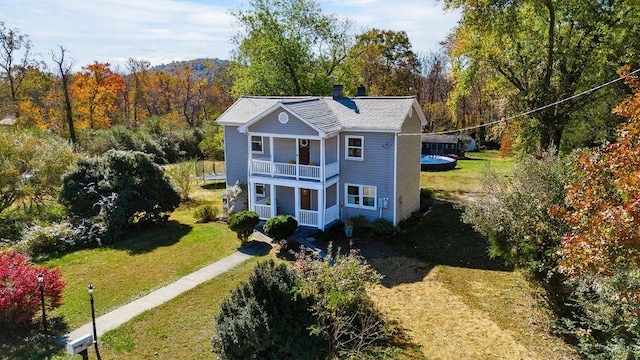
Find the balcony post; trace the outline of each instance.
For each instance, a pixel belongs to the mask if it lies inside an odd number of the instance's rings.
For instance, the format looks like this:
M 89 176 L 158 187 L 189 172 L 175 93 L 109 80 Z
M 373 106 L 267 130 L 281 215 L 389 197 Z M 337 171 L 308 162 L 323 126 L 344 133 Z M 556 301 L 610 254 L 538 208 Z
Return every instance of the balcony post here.
M 325 175 L 326 173 L 326 163 L 325 144 L 325 138 L 320 139 L 320 180 L 323 185 L 326 179 Z
M 299 220 L 300 218 L 300 208 L 301 204 L 300 193 L 300 188 L 298 187 L 294 187 L 295 194 L 294 199 L 295 197 L 295 218 Z
M 274 184 L 270 184 L 270 189 L 269 196 L 271 200 L 271 212 L 270 216 L 273 217 L 277 215 L 276 194 L 276 187 Z
M 270 162 L 269 166 L 270 172 L 271 177 L 274 177 L 275 173 L 274 154 L 274 137 L 272 136 L 269 137 L 270 151 Z
M 318 196 L 318 223 L 317 225 L 319 229 L 324 230 L 326 205 L 326 198 L 325 193 L 326 189 L 324 184 L 321 188 L 323 189 L 317 190 Z

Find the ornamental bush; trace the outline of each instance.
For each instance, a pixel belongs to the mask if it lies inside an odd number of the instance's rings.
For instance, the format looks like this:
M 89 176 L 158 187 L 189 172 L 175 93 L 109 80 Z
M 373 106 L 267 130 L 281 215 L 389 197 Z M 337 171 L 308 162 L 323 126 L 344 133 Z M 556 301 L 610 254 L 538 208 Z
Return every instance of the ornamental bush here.
M 0 250 L 0 328 L 10 331 L 22 327 L 28 327 L 33 324 L 33 318 L 41 310 L 41 304 L 37 274 L 42 273 L 44 277 L 43 288 L 45 303 L 49 310 L 59 307 L 62 303 L 62 291 L 65 285 L 61 278 L 60 270 L 46 267 L 38 267 L 31 262 L 28 257 L 13 250 Z
M 229 219 L 228 224 L 229 228 L 237 234 L 238 239 L 244 242 L 246 241 L 253 231 L 255 227 L 259 222 L 259 217 L 256 211 L 242 211 L 232 215 Z
M 395 228 L 393 225 L 393 223 L 388 220 L 381 218 L 373 220 L 371 224 L 371 229 L 375 236 L 387 236 L 392 234 L 395 232 Z
M 267 236 L 271 237 L 273 240 L 277 241 L 286 239 L 294 233 L 298 226 L 298 222 L 293 216 L 289 215 L 279 215 L 267 220 L 264 226 L 264 230 Z
M 285 264 L 281 263 L 277 265 L 271 260 L 257 264 L 247 283 L 242 284 L 222 303 L 220 313 L 215 319 L 215 334 L 211 340 L 214 351 L 223 359 L 230 360 L 261 359 L 322 359 L 321 336 L 311 333 L 309 329 L 314 323 L 314 318 L 309 309 L 310 305 L 308 298 L 293 295 L 298 282 L 295 273 Z
M 88 159 L 79 159 L 75 169 L 63 176 L 63 185 L 59 194 L 59 199 L 68 209 L 72 215 L 85 219 L 96 218 L 106 226 L 110 235 L 108 240 L 115 240 L 122 230 L 136 224 L 152 224 L 164 222 L 168 219 L 168 214 L 180 205 L 180 194 L 163 170 L 153 162 L 151 156 L 140 152 L 118 151 L 110 151 L 101 157 Z
M 77 235 L 76 231 L 70 223 L 66 222 L 52 224 L 48 226 L 35 225 L 27 228 L 23 231 L 22 240 L 16 245 L 18 250 L 34 258 L 51 255 L 63 252 L 74 247 Z
M 205 205 L 200 207 L 195 210 L 194 217 L 198 220 L 202 222 L 209 222 L 214 221 L 218 218 L 220 211 L 219 207 L 210 205 Z

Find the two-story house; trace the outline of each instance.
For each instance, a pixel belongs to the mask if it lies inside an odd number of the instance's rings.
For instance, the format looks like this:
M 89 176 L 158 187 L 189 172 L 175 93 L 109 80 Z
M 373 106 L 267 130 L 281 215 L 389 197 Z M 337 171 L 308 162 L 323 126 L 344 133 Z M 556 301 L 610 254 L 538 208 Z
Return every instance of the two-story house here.
M 238 181 L 247 185 L 249 209 L 256 211 L 262 220 L 281 214 L 295 215 L 300 225 L 325 229 L 329 224 L 362 214 L 370 220 L 381 217 L 390 221 L 395 225 L 419 209 L 420 163 L 420 131 L 426 120 L 415 97 L 379 97 L 359 96 L 351 98 L 342 96 L 342 86 L 336 85 L 332 97 L 242 97 L 221 115 L 217 123 L 224 126 L 224 136 L 227 186 L 232 186 Z

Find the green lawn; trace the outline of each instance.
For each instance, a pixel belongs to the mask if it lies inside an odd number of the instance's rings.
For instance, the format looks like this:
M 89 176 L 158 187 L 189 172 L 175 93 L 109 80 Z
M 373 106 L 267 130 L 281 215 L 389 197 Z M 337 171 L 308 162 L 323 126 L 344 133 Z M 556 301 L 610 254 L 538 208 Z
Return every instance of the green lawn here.
M 67 284 L 64 293 L 64 305 L 51 315 L 62 315 L 71 329 L 90 321 L 87 286 L 92 283 L 95 287 L 96 315 L 100 315 L 146 294 L 235 251 L 239 245 L 237 238 L 224 223 L 194 224 L 194 206 L 183 206 L 174 212 L 166 225 L 151 229 L 141 230 L 133 234 L 126 235 L 123 241 L 100 248 L 83 250 L 75 252 L 47 261 L 46 265 L 59 267 Z M 208 198 L 200 198 L 198 204 L 213 202 L 216 196 L 210 194 Z
M 482 192 L 482 186 L 480 178 L 480 174 L 487 169 L 491 169 L 503 173 L 509 173 L 515 162 L 514 158 L 510 157 L 503 159 L 498 151 L 484 151 L 482 152 L 471 152 L 467 153 L 467 159 L 462 159 L 458 160 L 456 169 L 448 171 L 436 172 L 421 172 L 421 186 L 432 190 L 437 198 L 444 200 L 455 201 L 461 201 L 468 195 L 474 195 Z
M 513 158 L 502 159 L 496 150 L 477 153 L 469 153 L 470 160 L 458 160 L 458 169 L 444 172 L 421 172 L 421 186 L 430 190 L 436 199 L 429 212 L 415 225 L 387 240 L 387 244 L 410 259 L 383 259 L 373 263 L 386 277 L 383 281 L 383 286 L 375 291 L 377 302 L 391 317 L 397 319 L 405 327 L 415 343 L 419 344 L 427 358 L 456 359 L 509 359 L 516 358 L 539 359 L 577 359 L 576 351 L 556 337 L 550 335 L 549 311 L 540 300 L 542 291 L 528 282 L 524 274 L 506 267 L 497 259 L 487 257 L 487 241 L 460 219 L 464 202 L 470 196 L 482 195 L 481 173 L 489 168 L 508 175 L 515 162 Z

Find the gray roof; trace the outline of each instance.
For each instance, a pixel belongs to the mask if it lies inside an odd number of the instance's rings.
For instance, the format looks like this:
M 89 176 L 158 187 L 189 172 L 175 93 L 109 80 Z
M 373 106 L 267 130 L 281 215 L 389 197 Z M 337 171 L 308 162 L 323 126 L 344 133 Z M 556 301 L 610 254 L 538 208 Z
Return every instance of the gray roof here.
M 256 118 L 271 108 L 279 104 L 287 108 L 324 132 L 329 133 L 342 130 L 375 131 L 383 131 L 400 132 L 403 123 L 409 112 L 414 110 L 415 97 L 368 97 L 342 98 L 336 101 L 331 97 L 260 97 L 246 96 L 239 99 L 218 118 L 217 122 L 222 125 L 241 126 Z
M 434 143 L 450 143 L 457 144 L 458 142 L 458 136 L 456 135 L 444 135 L 426 134 L 422 134 L 421 137 L 421 142 Z

